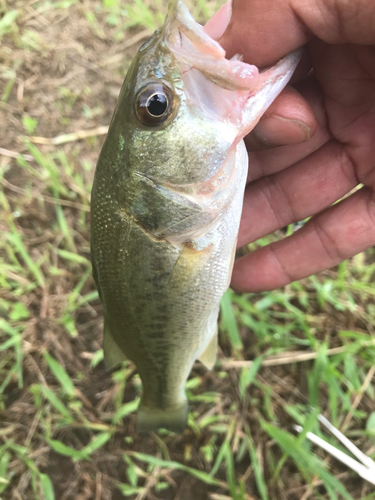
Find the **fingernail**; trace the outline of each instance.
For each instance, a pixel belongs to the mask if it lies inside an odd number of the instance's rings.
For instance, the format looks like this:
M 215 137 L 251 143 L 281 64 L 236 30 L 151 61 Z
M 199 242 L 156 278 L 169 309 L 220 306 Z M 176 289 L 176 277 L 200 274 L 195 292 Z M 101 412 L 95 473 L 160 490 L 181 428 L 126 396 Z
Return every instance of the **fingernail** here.
M 311 131 L 310 127 L 300 120 L 286 118 L 276 115 L 265 117 L 263 117 L 254 129 L 254 133 L 260 140 L 268 145 L 277 146 L 291 144 L 296 144 L 308 141 L 311 136 Z
M 204 28 L 205 32 L 213 38 L 213 39 L 218 40 L 224 33 L 230 21 L 232 14 L 232 0 L 228 0 L 213 16 L 206 24 Z

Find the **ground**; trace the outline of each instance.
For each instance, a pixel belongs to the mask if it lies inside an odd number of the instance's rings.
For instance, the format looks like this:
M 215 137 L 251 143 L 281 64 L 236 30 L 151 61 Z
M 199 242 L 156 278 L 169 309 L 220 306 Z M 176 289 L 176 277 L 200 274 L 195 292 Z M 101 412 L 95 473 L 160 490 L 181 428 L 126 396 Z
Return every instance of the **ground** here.
M 95 164 L 129 63 L 139 45 L 161 24 L 166 10 L 163 2 L 108 0 L 1 0 L 0 5 L 0 265 L 0 499 L 82 500 L 157 499 L 164 500 L 337 499 L 375 499 L 374 488 L 294 432 L 292 424 L 299 422 L 308 430 L 323 435 L 317 423 L 317 412 L 323 413 L 367 454 L 375 456 L 374 368 L 375 350 L 375 253 L 373 249 L 324 273 L 270 293 L 241 295 L 228 291 L 221 305 L 219 362 L 211 373 L 197 362 L 186 387 L 191 409 L 188 429 L 181 436 L 163 431 L 146 436 L 135 433 L 135 413 L 141 388 L 135 369 L 129 362 L 115 372 L 106 373 L 102 358 L 102 309 L 91 274 L 89 202 Z M 196 17 L 203 22 L 216 10 L 217 4 L 201 0 L 190 4 Z M 285 235 L 281 232 L 253 244 L 252 248 Z

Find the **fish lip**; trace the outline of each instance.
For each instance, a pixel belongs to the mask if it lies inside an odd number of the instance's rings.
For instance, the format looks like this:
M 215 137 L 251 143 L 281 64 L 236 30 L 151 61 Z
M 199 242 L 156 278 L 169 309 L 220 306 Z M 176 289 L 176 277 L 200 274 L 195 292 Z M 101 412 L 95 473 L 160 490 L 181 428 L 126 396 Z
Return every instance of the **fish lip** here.
M 161 32 L 167 46 L 176 57 L 176 58 L 191 67 L 184 70 L 198 69 L 209 79 L 224 89 L 242 91 L 250 91 L 252 95 L 264 86 L 277 80 L 279 76 L 277 68 L 282 67 L 285 60 L 299 60 L 301 56 L 301 49 L 296 50 L 280 60 L 273 66 L 262 68 L 243 62 L 241 54 L 237 54 L 230 60 L 225 58 L 226 53 L 222 46 L 205 32 L 204 27 L 195 21 L 186 5 L 180 0 L 170 0 L 168 7 L 168 14 Z M 184 40 L 190 42 L 190 46 L 184 49 Z
M 211 54 L 219 58 L 225 57 L 225 51 L 221 45 L 204 31 L 203 26 L 196 22 L 186 5 L 180 0 L 170 0 L 168 7 L 168 12 L 163 29 L 165 34 L 171 35 L 169 28 L 177 21 L 181 30 L 192 37 L 195 41 L 202 44 L 202 48 L 207 54 Z
M 185 71 L 195 68 L 221 87 L 230 90 L 251 90 L 257 88 L 259 72 L 257 67 L 243 62 L 238 58 L 230 60 L 225 58 L 226 52 L 220 44 L 205 32 L 203 26 L 195 21 L 185 4 L 180 0 L 170 0 L 168 14 L 162 31 L 162 35 L 166 45 L 175 56 L 177 60 L 183 63 Z

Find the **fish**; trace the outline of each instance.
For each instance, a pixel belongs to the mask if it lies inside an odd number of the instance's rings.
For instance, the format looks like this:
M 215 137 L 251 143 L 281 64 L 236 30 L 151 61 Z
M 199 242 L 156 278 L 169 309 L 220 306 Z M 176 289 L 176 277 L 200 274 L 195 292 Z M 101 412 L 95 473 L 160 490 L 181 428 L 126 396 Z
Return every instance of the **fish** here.
M 188 403 L 185 393 L 185 384 L 195 361 L 199 360 L 210 370 L 215 364 L 218 340 L 218 320 L 220 301 L 230 283 L 248 168 L 248 156 L 243 140 L 290 79 L 300 58 L 300 52 L 293 52 L 265 71 L 244 62 L 239 54 L 227 60 L 224 49 L 203 30 L 181 0 L 170 0 L 164 26 L 141 46 L 128 71 L 98 161 L 93 182 L 91 208 L 91 251 L 94 277 L 103 306 L 104 320 L 103 350 L 106 366 L 112 369 L 127 358 L 135 364 L 142 382 L 142 394 L 137 415 L 137 428 L 140 432 L 165 428 L 175 432 L 183 432 L 187 425 Z

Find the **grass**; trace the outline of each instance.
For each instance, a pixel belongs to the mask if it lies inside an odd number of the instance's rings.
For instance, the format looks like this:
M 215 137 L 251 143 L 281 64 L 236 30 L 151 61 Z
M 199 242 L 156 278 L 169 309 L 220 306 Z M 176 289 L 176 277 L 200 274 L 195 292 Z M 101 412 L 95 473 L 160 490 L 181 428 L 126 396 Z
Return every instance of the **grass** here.
M 324 436 L 317 423 L 317 413 L 322 412 L 366 453 L 375 456 L 374 368 L 375 350 L 375 253 L 373 249 L 344 263 L 337 268 L 270 293 L 237 295 L 229 289 L 222 302 L 219 359 L 213 373 L 196 364 L 186 387 L 191 409 L 188 429 L 180 436 L 164 431 L 144 436 L 135 433 L 135 414 L 141 391 L 140 379 L 129 362 L 113 373 L 105 373 L 102 351 L 102 309 L 91 275 L 89 247 L 89 200 L 94 167 L 104 136 L 95 134 L 79 141 L 74 132 L 108 125 L 124 75 L 138 45 L 161 23 L 165 7 L 161 2 L 106 0 L 43 0 L 28 2 L 1 3 L 0 33 L 2 64 L 0 68 L 0 112 L 10 126 L 0 130 L 0 146 L 9 152 L 0 156 L 0 463 L 0 499 L 80 500 L 157 499 L 269 500 L 282 499 L 375 499 L 373 488 L 305 440 L 308 431 Z M 193 4 L 194 15 L 202 22 L 214 12 L 218 4 L 199 0 Z M 73 133 L 65 143 L 36 144 L 33 136 L 51 138 Z M 281 232 L 254 243 L 252 249 L 281 236 Z M 291 429 L 295 422 L 304 428 L 299 436 Z

